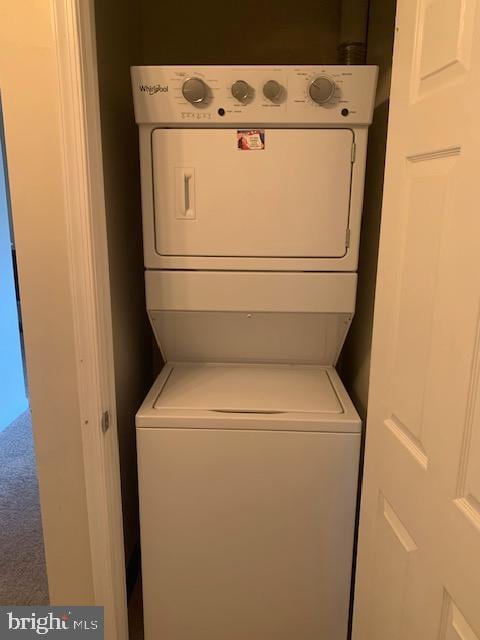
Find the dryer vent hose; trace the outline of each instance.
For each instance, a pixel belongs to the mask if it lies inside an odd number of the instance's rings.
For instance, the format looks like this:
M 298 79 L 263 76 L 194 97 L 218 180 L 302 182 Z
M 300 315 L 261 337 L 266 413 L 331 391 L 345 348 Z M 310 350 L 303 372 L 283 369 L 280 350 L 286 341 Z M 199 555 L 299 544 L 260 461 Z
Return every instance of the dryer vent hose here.
M 369 0 L 341 0 L 341 11 L 339 37 L 339 45 L 338 49 L 339 63 L 345 65 L 361 65 L 366 63 L 366 52 L 367 30 L 369 6 Z
M 364 65 L 366 62 L 366 45 L 362 42 L 347 42 L 345 43 L 341 43 L 338 48 L 339 64 L 344 65 Z

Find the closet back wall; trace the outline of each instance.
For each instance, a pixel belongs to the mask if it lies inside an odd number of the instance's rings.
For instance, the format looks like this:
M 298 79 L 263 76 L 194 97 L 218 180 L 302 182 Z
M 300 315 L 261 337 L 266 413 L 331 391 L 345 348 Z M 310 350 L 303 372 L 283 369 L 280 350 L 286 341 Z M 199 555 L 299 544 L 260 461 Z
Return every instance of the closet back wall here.
M 272 2 L 257 0 L 246 0 L 235 5 L 227 0 L 211 0 L 206 3 L 189 0 L 173 2 L 154 0 L 140 0 L 141 28 L 141 64 L 196 64 L 289 64 L 336 63 L 341 4 L 340 0 L 279 0 Z
M 142 0 L 97 0 L 95 4 L 104 173 L 112 303 L 117 409 L 125 535 L 126 565 L 132 557 L 138 537 L 138 514 L 134 416 L 153 378 L 150 357 L 155 350 L 145 311 L 138 145 L 138 132 L 134 120 L 129 71 L 130 65 L 191 64 L 283 64 L 336 63 L 340 18 L 341 0 L 279 0 L 275 3 L 256 0 L 244 0 L 233 12 L 231 3 L 218 0 L 202 3 L 191 0 L 176 1 Z

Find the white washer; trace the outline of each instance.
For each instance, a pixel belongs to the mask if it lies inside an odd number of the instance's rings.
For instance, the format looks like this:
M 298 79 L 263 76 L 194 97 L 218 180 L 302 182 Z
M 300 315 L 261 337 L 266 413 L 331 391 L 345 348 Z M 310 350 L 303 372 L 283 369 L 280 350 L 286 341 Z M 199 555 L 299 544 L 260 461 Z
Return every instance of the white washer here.
M 376 67 L 294 67 L 139 67 L 131 69 L 136 118 L 140 128 L 142 194 L 147 310 L 166 365 L 136 416 L 137 431 L 144 610 L 146 640 L 328 640 L 347 640 L 361 422 L 334 368 L 353 316 L 368 125 L 371 121 L 377 73 Z
M 361 423 L 334 369 L 308 365 L 240 365 L 179 363 L 166 365 L 140 410 L 137 419 L 145 638 L 172 640 L 237 640 L 264 638 L 314 640 L 346 640 L 347 629 Z

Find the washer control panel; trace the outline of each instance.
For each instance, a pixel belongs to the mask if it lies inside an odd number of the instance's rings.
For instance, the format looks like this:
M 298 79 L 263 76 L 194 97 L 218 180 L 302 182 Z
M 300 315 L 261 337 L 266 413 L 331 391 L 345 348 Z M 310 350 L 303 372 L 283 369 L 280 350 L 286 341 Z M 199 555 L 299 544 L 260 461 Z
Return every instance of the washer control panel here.
M 288 66 L 284 67 L 268 66 L 205 66 L 201 67 L 148 66 L 131 68 L 136 123 L 181 124 L 188 126 L 219 126 L 236 124 L 293 124 L 299 126 L 315 125 L 319 126 L 330 125 L 346 126 L 370 124 L 372 118 L 378 69 L 374 66 Z

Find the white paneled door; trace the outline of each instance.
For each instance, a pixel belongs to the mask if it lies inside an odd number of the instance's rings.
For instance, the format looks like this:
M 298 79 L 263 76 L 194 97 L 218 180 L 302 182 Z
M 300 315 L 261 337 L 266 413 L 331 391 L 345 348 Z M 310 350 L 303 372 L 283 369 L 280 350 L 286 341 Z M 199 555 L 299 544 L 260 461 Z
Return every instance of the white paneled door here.
M 480 353 L 480 9 L 476 0 L 399 0 L 398 4 L 377 295 L 363 493 L 362 498 L 353 633 L 353 640 L 480 640 Z

